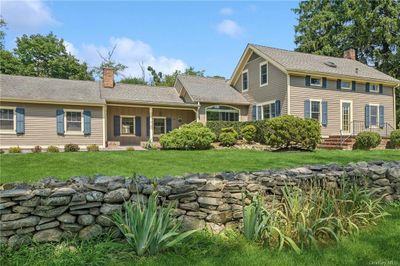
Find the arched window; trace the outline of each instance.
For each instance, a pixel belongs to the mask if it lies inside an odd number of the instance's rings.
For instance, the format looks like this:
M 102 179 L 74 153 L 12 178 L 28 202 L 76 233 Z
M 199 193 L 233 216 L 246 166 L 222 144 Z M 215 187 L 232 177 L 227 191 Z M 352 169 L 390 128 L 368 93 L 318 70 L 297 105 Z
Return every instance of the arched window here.
M 206 120 L 209 121 L 239 121 L 239 109 L 232 107 L 228 106 L 214 105 L 216 106 L 211 106 L 206 108 Z

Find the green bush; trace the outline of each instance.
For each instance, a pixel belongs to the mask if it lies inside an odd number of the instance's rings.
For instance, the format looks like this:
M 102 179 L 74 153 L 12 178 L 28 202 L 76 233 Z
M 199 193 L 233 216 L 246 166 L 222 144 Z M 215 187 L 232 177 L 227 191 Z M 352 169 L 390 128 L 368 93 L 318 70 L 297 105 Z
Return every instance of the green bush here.
M 10 147 L 8 151 L 10 153 L 21 153 L 21 148 L 18 146 L 14 147 Z
M 265 120 L 264 139 L 265 143 L 276 149 L 290 149 L 315 150 L 321 138 L 320 123 L 313 119 L 304 119 L 289 115 L 285 115 L 283 116 L 274 118 L 269 120 Z
M 152 194 L 149 198 L 147 205 L 141 200 L 136 204 L 129 202 L 126 203 L 125 208 L 125 213 L 120 212 L 113 214 L 114 222 L 126 239 L 129 245 L 133 247 L 138 256 L 150 255 L 154 255 L 167 248 L 172 247 L 196 231 L 197 230 L 193 230 L 182 233 L 180 230 L 181 223 L 176 220 L 173 215 L 174 211 L 172 203 L 171 201 L 168 206 L 159 208 L 157 205 L 157 194 Z
M 390 135 L 390 145 L 394 148 L 400 148 L 400 129 L 398 129 L 393 131 L 392 131 Z
M 2 149 L 0 149 L 0 154 L 4 154 L 6 152 Z
M 90 144 L 92 145 L 89 145 L 85 148 L 87 148 L 87 151 L 92 152 L 98 152 L 99 150 L 99 146 L 95 144 Z
M 255 136 L 254 141 L 261 143 L 264 143 L 264 132 L 266 131 L 266 127 L 265 120 L 259 120 L 257 121 L 246 121 L 242 122 L 236 121 L 211 121 L 207 122 L 206 126 L 211 129 L 211 130 L 219 139 L 219 134 L 220 134 L 223 128 L 233 127 L 235 131 L 239 133 L 239 138 L 244 138 L 244 137 L 241 133 L 243 128 L 249 125 L 253 125 L 256 129 L 256 133 Z
M 31 148 L 32 153 L 40 153 L 42 150 L 41 146 L 35 146 L 32 150 Z
M 214 133 L 208 128 L 204 126 L 201 123 L 194 122 L 181 126 L 166 134 L 163 134 L 160 138 L 160 143 L 163 149 L 169 149 L 188 150 L 193 149 L 209 149 L 211 144 L 216 138 Z
M 222 146 L 232 146 L 236 144 L 238 136 L 238 134 L 234 128 L 233 127 L 229 127 L 227 128 L 223 128 L 219 136 L 219 140 Z
M 257 131 L 256 127 L 253 125 L 247 125 L 241 129 L 240 133 L 241 137 L 247 141 L 249 143 L 253 142 L 255 139 Z
M 376 147 L 380 144 L 381 140 L 381 136 L 378 133 L 374 132 L 360 132 L 356 137 L 355 148 L 358 149 L 369 150 Z
M 64 147 L 64 151 L 67 152 L 78 152 L 80 149 L 78 145 L 76 144 L 66 144 Z
M 127 146 L 126 151 L 135 151 L 135 148 L 133 147 L 128 147 Z
M 56 146 L 50 145 L 52 146 L 48 146 L 47 151 L 47 152 L 54 153 L 59 152 L 59 148 Z

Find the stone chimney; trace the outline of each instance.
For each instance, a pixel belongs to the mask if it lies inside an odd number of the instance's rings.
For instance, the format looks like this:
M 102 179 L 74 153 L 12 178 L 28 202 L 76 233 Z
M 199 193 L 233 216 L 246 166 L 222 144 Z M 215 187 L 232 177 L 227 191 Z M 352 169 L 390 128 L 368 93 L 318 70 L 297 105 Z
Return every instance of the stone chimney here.
M 349 49 L 344 51 L 343 57 L 347 59 L 356 60 L 356 50 L 352 48 Z
M 103 69 L 103 87 L 106 88 L 113 88 L 114 86 L 114 70 L 115 69 L 106 67 L 104 68 Z

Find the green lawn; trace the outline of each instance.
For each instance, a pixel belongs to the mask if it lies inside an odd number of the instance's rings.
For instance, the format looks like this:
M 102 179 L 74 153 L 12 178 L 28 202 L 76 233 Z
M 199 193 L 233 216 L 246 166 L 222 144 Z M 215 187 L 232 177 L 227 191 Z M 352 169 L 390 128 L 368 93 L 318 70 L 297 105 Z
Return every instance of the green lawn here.
M 141 258 L 135 256 L 129 246 L 121 242 L 115 242 L 105 239 L 89 242 L 73 242 L 58 244 L 49 244 L 23 248 L 18 251 L 9 251 L 4 248 L 0 249 L 0 265 L 122 265 L 230 265 L 322 265 L 327 266 L 332 265 L 400 265 L 399 253 L 400 245 L 399 237 L 400 227 L 400 206 L 387 208 L 387 211 L 392 214 L 377 225 L 361 231 L 359 235 L 342 239 L 337 245 L 333 244 L 328 247 L 323 247 L 318 250 L 305 250 L 302 254 L 298 255 L 291 251 L 271 251 L 258 245 L 249 243 L 236 232 L 230 232 L 224 236 L 220 235 L 212 236 L 206 233 L 197 233 L 176 247 L 156 256 Z
M 400 160 L 400 150 L 390 150 L 364 151 L 336 151 L 320 150 L 313 152 L 271 152 L 244 150 L 209 150 L 205 151 L 135 151 L 101 152 L 55 153 L 4 154 L 0 155 L 0 182 L 27 181 L 32 182 L 47 176 L 54 176 L 64 179 L 73 176 L 81 175 L 92 176 L 98 174 L 131 176 L 135 173 L 145 175 L 149 177 L 169 175 L 180 175 L 187 173 L 254 170 L 300 166 L 304 164 L 330 163 L 335 162 L 342 164 L 350 162 L 365 160 Z

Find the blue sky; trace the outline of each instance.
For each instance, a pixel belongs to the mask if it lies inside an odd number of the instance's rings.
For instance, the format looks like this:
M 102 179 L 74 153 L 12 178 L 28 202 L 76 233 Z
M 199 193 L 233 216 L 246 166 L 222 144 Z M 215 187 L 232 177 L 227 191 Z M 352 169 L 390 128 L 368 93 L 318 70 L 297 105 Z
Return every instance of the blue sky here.
M 171 2 L 95 1 L 1 1 L 1 14 L 8 23 L 6 46 L 9 50 L 15 46 L 15 38 L 23 34 L 41 33 L 46 34 L 51 31 L 66 41 L 70 52 L 91 66 L 98 64 L 100 60 L 98 52 L 103 54 L 117 43 L 114 59 L 129 66 L 124 75 L 140 76 L 139 62 L 143 62 L 144 66 L 151 65 L 163 72 L 168 73 L 174 70 L 192 66 L 200 70 L 206 70 L 206 75 L 221 75 L 229 78 L 247 43 L 254 43 L 287 49 L 294 49 L 294 27 L 297 18 L 291 10 L 298 5 L 296 1 L 234 2 L 225 1 L 217 2 Z

